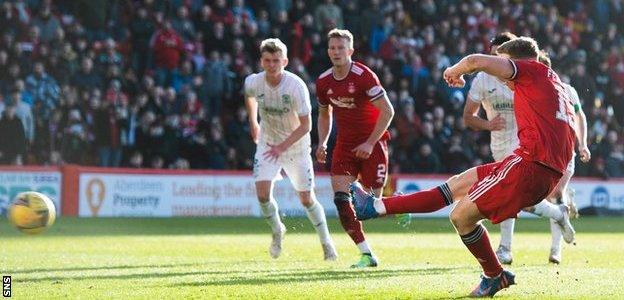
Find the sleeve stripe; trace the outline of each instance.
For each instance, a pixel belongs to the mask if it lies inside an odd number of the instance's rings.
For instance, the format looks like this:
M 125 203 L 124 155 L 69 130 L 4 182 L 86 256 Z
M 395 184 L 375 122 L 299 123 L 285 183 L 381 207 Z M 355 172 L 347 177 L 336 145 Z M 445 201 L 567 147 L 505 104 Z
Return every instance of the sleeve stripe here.
M 321 107 L 327 107 L 330 105 L 321 104 L 323 103 L 318 102 L 318 106 Z
M 578 113 L 581 109 L 581 107 L 579 103 L 575 103 L 573 106 L 575 114 L 576 113 Z
M 510 59 L 508 59 L 511 64 L 513 68 L 513 73 L 511 77 L 507 79 L 510 80 L 515 80 L 518 72 L 517 67 L 514 61 Z
M 371 101 L 371 102 L 376 100 L 385 95 L 386 94 L 384 89 L 383 91 L 382 89 L 382 91 L 370 99 L 369 101 Z

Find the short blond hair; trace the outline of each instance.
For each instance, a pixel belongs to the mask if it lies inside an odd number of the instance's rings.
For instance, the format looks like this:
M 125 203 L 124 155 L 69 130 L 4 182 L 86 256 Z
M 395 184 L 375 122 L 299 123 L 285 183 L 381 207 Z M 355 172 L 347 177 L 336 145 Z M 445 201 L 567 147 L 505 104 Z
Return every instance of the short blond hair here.
M 272 54 L 277 52 L 281 52 L 285 58 L 286 56 L 287 58 L 287 47 L 280 39 L 276 38 L 270 38 L 262 41 L 260 45 L 260 53 L 263 54 L 261 53 L 267 52 Z
M 349 48 L 349 49 L 353 49 L 353 39 L 354 41 L 353 34 L 348 30 L 335 28 L 328 32 L 327 36 L 328 40 L 332 38 L 336 38 L 343 39 L 347 40 Z
M 505 54 L 509 55 L 512 59 L 519 59 L 530 58 L 537 59 L 540 51 L 537 42 L 533 39 L 529 37 L 522 36 L 515 39 L 505 42 L 499 46 L 496 50 L 498 54 Z

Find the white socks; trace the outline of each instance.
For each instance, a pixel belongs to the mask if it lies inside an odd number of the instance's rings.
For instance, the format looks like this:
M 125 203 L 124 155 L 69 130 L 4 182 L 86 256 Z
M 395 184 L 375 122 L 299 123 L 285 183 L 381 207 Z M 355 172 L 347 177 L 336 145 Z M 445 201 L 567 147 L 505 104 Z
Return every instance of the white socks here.
M 376 199 L 373 204 L 375 211 L 381 215 L 385 215 L 386 213 L 386 209 L 384 204 L 380 197 L 379 199 Z
M 362 254 L 371 254 L 372 256 L 372 251 L 369 246 L 367 242 L 368 241 L 364 241 L 358 244 L 357 245 L 357 246 Z
M 560 247 L 563 236 L 561 229 L 561 227 L 557 224 L 555 220 L 551 219 L 550 220 L 551 237 L 552 239 L 551 249 L 559 249 Z
M 500 245 L 505 247 L 509 250 L 511 250 L 512 239 L 514 230 L 515 222 L 515 218 L 511 218 L 506 220 L 505 220 L 500 223 L 501 234 L 501 238 Z
M 318 201 L 314 201 L 312 205 L 306 208 L 306 213 L 310 221 L 314 227 L 317 233 L 322 244 L 328 244 L 332 242 L 328 229 L 326 218 L 323 207 Z
M 272 229 L 273 233 L 277 233 L 281 231 L 282 223 L 279 214 L 276 201 L 273 199 L 269 199 L 271 200 L 265 203 L 260 202 L 260 207 L 263 215 Z
M 534 207 L 534 211 L 533 213 L 541 217 L 544 217 L 553 219 L 558 221 L 562 220 L 563 216 L 563 214 L 561 210 L 558 205 L 556 205 L 546 200 L 542 200 L 542 201 L 535 205 Z

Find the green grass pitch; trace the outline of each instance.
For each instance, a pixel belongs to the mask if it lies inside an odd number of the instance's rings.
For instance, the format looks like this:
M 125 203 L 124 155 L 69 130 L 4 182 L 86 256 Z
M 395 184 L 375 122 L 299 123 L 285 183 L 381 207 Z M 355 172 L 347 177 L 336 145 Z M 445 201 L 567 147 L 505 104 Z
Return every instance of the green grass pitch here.
M 11 228 L 5 219 L 0 220 L 0 275 L 11 275 L 13 299 L 75 298 L 210 299 L 222 298 L 255 299 L 444 299 L 465 297 L 479 281 L 479 266 L 452 229 L 447 219 L 415 219 L 409 229 L 398 228 L 391 217 L 365 223 L 368 239 L 380 260 L 380 267 L 355 271 L 348 266 L 358 258 L 357 250 L 334 218 L 330 219 L 330 228 L 340 256 L 337 262 L 323 262 L 321 246 L 306 218 L 284 218 L 289 231 L 284 241 L 282 257 L 276 260 L 270 258 L 267 251 L 271 236 L 263 219 L 243 218 L 82 219 L 65 217 L 60 219 L 49 231 L 37 236 L 26 236 Z M 547 221 L 537 219 L 522 219 L 516 223 L 516 234 L 514 238 L 514 264 L 509 268 L 516 273 L 517 285 L 498 293 L 496 298 L 624 299 L 624 218 L 583 218 L 575 221 L 578 233 L 576 246 L 564 245 L 563 265 L 558 266 L 547 263 L 550 242 Z M 498 228 L 488 225 L 493 243 L 499 243 Z

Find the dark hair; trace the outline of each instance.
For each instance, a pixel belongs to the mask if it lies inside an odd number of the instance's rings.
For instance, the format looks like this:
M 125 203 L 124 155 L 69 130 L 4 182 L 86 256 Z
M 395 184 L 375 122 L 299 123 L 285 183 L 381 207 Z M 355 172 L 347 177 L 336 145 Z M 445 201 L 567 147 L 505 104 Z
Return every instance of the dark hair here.
M 510 32 L 503 32 L 498 34 L 495 37 L 490 40 L 490 45 L 493 46 L 499 46 L 506 42 L 516 38 L 518 37 L 514 34 Z

